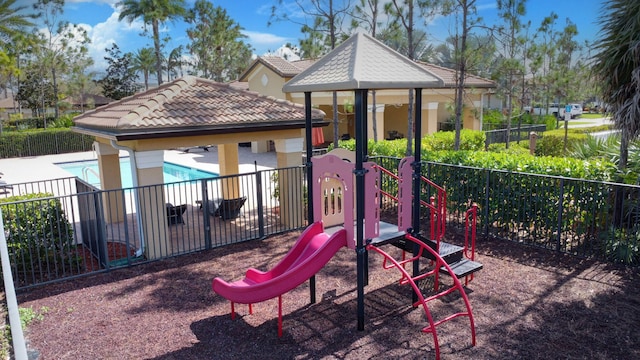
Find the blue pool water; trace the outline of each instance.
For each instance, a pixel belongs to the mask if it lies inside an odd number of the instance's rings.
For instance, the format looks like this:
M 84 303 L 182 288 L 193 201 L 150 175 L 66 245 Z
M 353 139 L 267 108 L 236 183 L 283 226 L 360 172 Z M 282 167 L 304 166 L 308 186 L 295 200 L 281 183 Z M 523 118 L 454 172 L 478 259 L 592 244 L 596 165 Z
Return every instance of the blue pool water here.
M 216 177 L 220 176 L 215 173 L 176 164 L 168 162 L 164 162 L 163 170 L 165 183 L 178 182 L 188 180 L 195 180 Z M 61 163 L 56 163 L 56 165 L 63 169 L 97 187 L 100 187 L 98 160 L 89 160 L 87 161 L 81 161 Z M 133 187 L 132 182 L 130 160 L 129 158 L 120 158 L 120 168 L 123 188 Z

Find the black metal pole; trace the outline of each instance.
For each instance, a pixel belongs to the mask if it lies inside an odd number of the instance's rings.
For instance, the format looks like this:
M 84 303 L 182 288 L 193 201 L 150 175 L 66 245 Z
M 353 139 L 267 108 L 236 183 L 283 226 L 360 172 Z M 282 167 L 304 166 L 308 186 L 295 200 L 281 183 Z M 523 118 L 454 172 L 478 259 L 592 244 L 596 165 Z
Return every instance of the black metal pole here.
M 306 156 L 306 164 L 305 162 L 307 179 L 307 210 L 308 214 L 307 217 L 309 226 L 314 222 L 313 207 L 313 178 L 311 156 L 312 158 L 312 111 L 311 92 L 304 92 L 305 100 L 305 134 Z M 310 298 L 310 303 L 316 303 L 316 283 L 315 274 L 309 278 Z
M 413 177 L 413 193 L 412 218 L 412 233 L 417 235 L 420 231 L 420 196 L 421 174 L 421 126 L 422 118 L 421 114 L 422 106 L 422 89 L 415 89 L 414 132 L 414 150 Z
M 357 266 L 357 327 L 360 331 L 364 330 L 364 297 L 366 248 L 364 242 L 364 181 L 365 172 L 363 168 L 363 162 L 366 155 L 367 148 L 366 129 L 367 103 L 367 96 L 368 90 L 359 89 L 355 91 L 355 115 L 356 161 L 354 173 L 355 177 L 356 203 L 356 244 Z M 350 224 L 345 224 L 345 226 L 350 226 Z
M 415 89 L 414 125 L 414 146 L 413 181 L 412 229 L 411 232 L 413 236 L 417 237 L 420 232 L 420 226 L 421 174 L 421 132 L 422 118 L 421 114 L 422 108 L 422 89 Z M 413 261 L 413 276 L 417 276 L 420 270 L 418 261 Z M 413 250 L 414 256 L 417 256 L 418 252 L 418 247 L 416 243 Z M 413 302 L 418 301 L 418 295 L 413 291 Z

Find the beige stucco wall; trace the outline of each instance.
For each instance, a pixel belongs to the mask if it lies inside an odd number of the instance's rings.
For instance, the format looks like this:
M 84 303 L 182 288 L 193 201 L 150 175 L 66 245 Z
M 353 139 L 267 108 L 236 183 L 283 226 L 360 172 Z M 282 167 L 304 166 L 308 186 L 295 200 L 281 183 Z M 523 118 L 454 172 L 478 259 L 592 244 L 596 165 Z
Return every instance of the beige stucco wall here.
M 246 79 L 249 85 L 249 89 L 257 92 L 263 95 L 276 97 L 277 98 L 282 99 L 286 98 L 286 94 L 282 92 L 282 86 L 291 78 L 283 78 L 271 70 L 263 66 L 258 66 L 254 71 L 249 74 Z

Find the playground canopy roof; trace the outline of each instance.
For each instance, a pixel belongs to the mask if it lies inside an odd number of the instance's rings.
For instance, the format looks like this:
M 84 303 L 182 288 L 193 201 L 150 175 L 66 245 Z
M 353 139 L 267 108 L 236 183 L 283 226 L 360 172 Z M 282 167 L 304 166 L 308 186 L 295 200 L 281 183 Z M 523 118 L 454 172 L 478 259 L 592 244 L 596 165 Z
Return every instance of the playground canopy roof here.
M 361 89 L 403 89 L 444 87 L 445 83 L 443 79 L 385 45 L 369 35 L 359 33 L 351 37 L 315 63 L 294 77 L 283 86 L 283 92 L 290 92 L 339 91 Z

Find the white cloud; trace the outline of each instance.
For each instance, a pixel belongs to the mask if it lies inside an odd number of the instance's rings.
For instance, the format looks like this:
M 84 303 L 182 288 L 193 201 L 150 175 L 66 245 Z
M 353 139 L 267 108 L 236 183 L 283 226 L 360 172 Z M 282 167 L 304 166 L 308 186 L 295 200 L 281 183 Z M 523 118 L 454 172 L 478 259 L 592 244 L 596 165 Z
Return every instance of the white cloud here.
M 143 28 L 143 24 L 140 20 L 136 20 L 130 24 L 128 21 L 118 21 L 119 12 L 115 11 L 103 22 L 93 25 L 81 24 L 87 28 L 91 43 L 89 47 L 89 56 L 93 58 L 95 63 L 92 70 L 101 73 L 105 71 L 108 65 L 104 58 L 107 54 L 106 49 L 111 47 L 115 42 L 120 48 L 123 53 L 131 50 L 127 48 L 129 44 L 135 41 L 128 41 L 133 38 L 138 41 L 139 35 Z
M 256 53 L 263 53 L 273 49 L 280 46 L 285 43 L 290 42 L 296 43 L 298 39 L 293 39 L 269 33 L 262 32 L 248 31 L 244 30 L 242 33 L 248 37 L 248 43 L 250 43 L 254 49 Z
M 273 34 L 261 32 L 247 31 L 246 30 L 242 33 L 247 36 L 252 44 L 261 45 L 269 45 L 280 44 L 289 40 L 287 39 L 289 38 L 280 36 Z
M 64 4 L 81 3 L 98 3 L 98 4 L 102 3 L 110 5 L 113 8 L 115 8 L 115 4 L 121 0 L 66 0 Z

